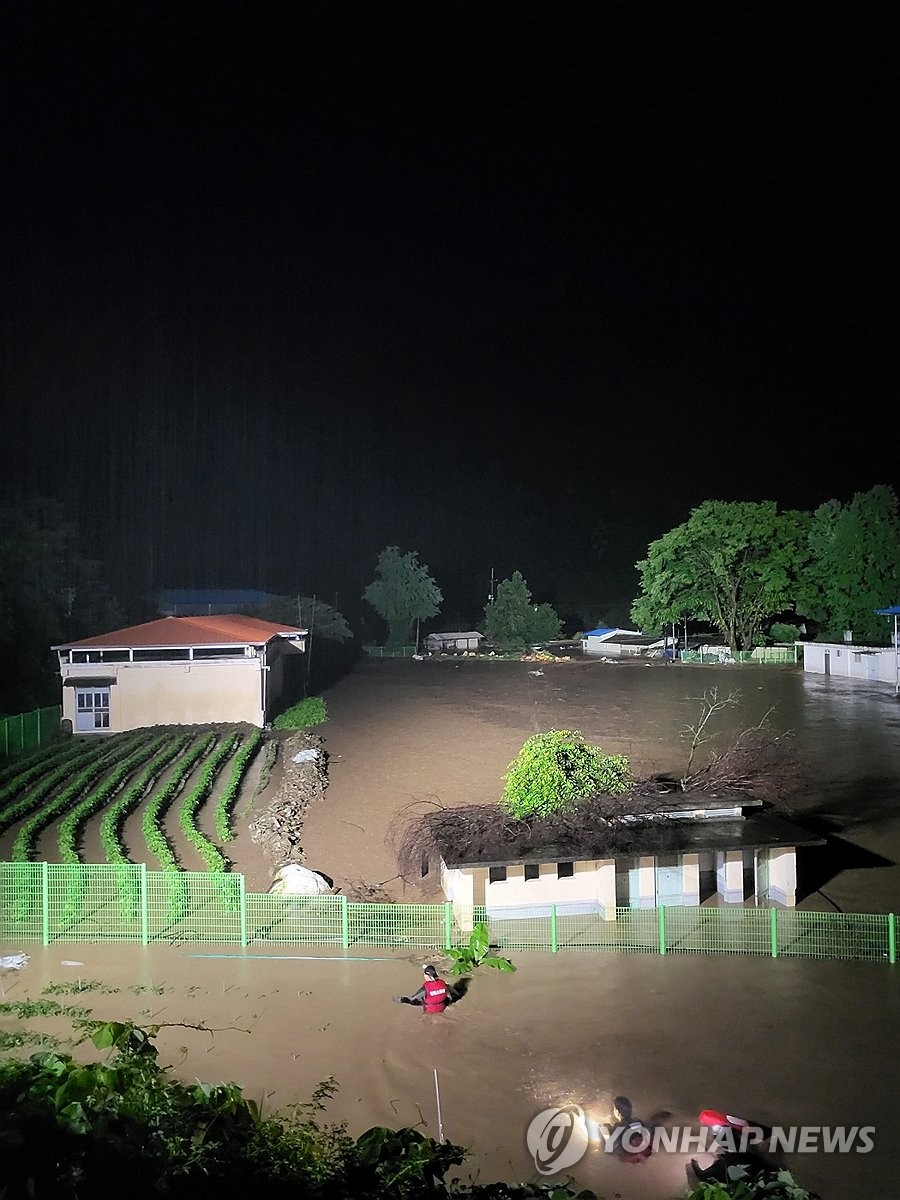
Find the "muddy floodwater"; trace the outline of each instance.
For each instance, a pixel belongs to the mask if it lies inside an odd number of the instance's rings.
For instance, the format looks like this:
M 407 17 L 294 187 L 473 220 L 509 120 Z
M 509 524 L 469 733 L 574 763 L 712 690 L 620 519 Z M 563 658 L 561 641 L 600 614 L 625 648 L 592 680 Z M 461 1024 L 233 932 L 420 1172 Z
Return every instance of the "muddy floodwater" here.
M 830 1200 L 896 1196 L 900 1116 L 896 1079 L 900 976 L 890 965 L 668 955 L 516 953 L 514 976 L 480 970 L 463 1002 L 436 1019 L 390 1000 L 419 986 L 423 956 L 368 949 L 345 957 L 316 949 L 56 944 L 50 947 L 1 946 L 2 953 L 26 950 L 33 956 L 27 970 L 0 974 L 6 1000 L 38 996 L 46 983 L 90 979 L 123 989 L 114 994 L 85 993 L 81 999 L 98 1015 L 177 1024 L 160 1033 L 161 1056 L 185 1079 L 236 1080 L 270 1111 L 307 1098 L 318 1081 L 333 1075 L 341 1085 L 328 1114 L 357 1134 L 372 1124 L 412 1124 L 438 1135 L 433 1070 L 438 1069 L 445 1136 L 472 1148 L 468 1169 L 484 1180 L 534 1177 L 524 1135 L 530 1120 L 545 1106 L 575 1102 L 599 1123 L 609 1119 L 614 1095 L 629 1095 L 639 1117 L 669 1111 L 668 1124 L 694 1124 L 701 1108 L 718 1108 L 782 1126 L 875 1126 L 871 1154 L 798 1154 L 788 1159 L 798 1179 Z M 703 689 L 741 690 L 741 705 L 722 714 L 721 735 L 758 722 L 772 706 L 772 725 L 789 734 L 809 765 L 810 787 L 798 803 L 804 815 L 839 839 L 800 868 L 806 907 L 882 912 L 900 909 L 900 710 L 891 690 L 777 669 L 584 664 L 549 665 L 533 676 L 534 663 L 367 662 L 328 693 L 329 721 L 321 730 L 330 758 L 328 792 L 308 813 L 305 842 L 308 864 L 333 876 L 338 886 L 375 885 L 396 901 L 421 897 L 399 879 L 387 834 L 405 808 L 431 802 L 454 805 L 497 800 L 505 768 L 530 733 L 554 727 L 576 728 L 609 751 L 628 753 L 639 772 L 680 769 L 686 753 L 678 731 L 696 717 Z M 592 1149 L 572 1174 L 610 1200 L 664 1200 L 684 1192 L 687 1155 L 663 1153 L 636 1167 Z M 270 870 L 240 828 L 238 842 L 251 890 L 266 886 Z M 213 1026 L 211 1035 L 182 1027 L 178 1022 Z M 250 804 L 238 814 L 244 825 L 253 818 Z

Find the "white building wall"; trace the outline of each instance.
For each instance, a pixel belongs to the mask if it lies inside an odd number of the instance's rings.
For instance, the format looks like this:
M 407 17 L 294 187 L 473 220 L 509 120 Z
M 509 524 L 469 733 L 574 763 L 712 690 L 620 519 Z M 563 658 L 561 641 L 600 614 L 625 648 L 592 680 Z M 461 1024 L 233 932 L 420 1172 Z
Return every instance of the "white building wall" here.
M 812 643 L 803 643 L 803 654 L 804 670 L 811 673 L 832 675 L 895 684 L 897 669 L 896 655 L 893 647 L 885 648 L 855 646 L 845 643 Z
M 770 850 L 768 865 L 769 893 L 770 899 L 792 908 L 796 902 L 797 875 L 796 868 L 796 852 L 794 847 L 784 847 Z
M 474 924 L 473 912 L 475 903 L 475 877 L 472 872 L 447 867 L 442 860 L 440 867 L 442 889 L 447 900 L 451 903 L 454 915 L 459 926 L 464 932 L 471 932 Z
M 82 678 L 115 678 L 109 688 L 110 710 L 109 733 L 150 726 L 245 722 L 262 727 L 265 721 L 262 704 L 261 659 L 248 657 L 237 659 L 166 663 L 132 663 L 62 666 L 62 680 Z M 62 686 L 63 717 L 75 723 L 75 686 Z

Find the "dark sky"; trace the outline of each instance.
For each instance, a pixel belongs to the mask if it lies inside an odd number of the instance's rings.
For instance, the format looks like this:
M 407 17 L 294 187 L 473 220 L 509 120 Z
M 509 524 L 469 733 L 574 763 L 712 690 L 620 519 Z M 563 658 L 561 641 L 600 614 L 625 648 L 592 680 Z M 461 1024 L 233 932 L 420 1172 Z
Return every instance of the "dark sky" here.
M 131 596 L 160 586 L 249 586 L 316 591 L 352 610 L 386 542 L 417 549 L 443 585 L 452 615 L 475 620 L 491 575 L 521 568 L 539 599 L 559 599 L 569 577 L 592 571 L 602 596 L 633 595 L 635 558 L 705 498 L 774 500 L 803 508 L 898 479 L 892 431 L 897 409 L 897 21 L 895 4 L 546 4 L 537 15 L 516 4 L 143 3 L 47 5 L 6 5 L 2 35 L 2 497 L 58 496 L 80 523 L 88 550 L 107 559 L 116 589 Z

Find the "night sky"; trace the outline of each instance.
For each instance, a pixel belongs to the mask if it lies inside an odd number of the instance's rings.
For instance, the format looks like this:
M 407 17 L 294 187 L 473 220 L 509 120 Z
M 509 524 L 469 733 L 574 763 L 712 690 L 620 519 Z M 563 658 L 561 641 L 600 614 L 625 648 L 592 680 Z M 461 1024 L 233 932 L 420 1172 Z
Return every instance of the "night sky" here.
M 2 501 L 49 495 L 63 501 L 126 603 L 160 587 L 237 586 L 315 592 L 356 617 L 380 547 L 418 549 L 445 592 L 449 623 L 477 621 L 491 578 L 521 569 L 538 599 L 560 602 L 586 587 L 620 620 L 636 590 L 635 559 L 705 498 L 764 500 L 804 509 L 884 482 L 897 486 L 897 132 L 897 5 L 634 3 L 527 6 L 504 4 L 177 3 L 7 4 L 2 33 Z

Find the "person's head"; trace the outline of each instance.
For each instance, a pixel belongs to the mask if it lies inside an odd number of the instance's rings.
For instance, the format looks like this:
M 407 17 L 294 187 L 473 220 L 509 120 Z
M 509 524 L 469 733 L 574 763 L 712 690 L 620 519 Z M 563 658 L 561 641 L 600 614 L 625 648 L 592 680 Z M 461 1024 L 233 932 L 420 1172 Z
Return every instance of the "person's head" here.
M 423 973 L 426 979 L 437 980 L 439 977 L 436 969 L 433 965 L 427 964 L 423 968 Z

